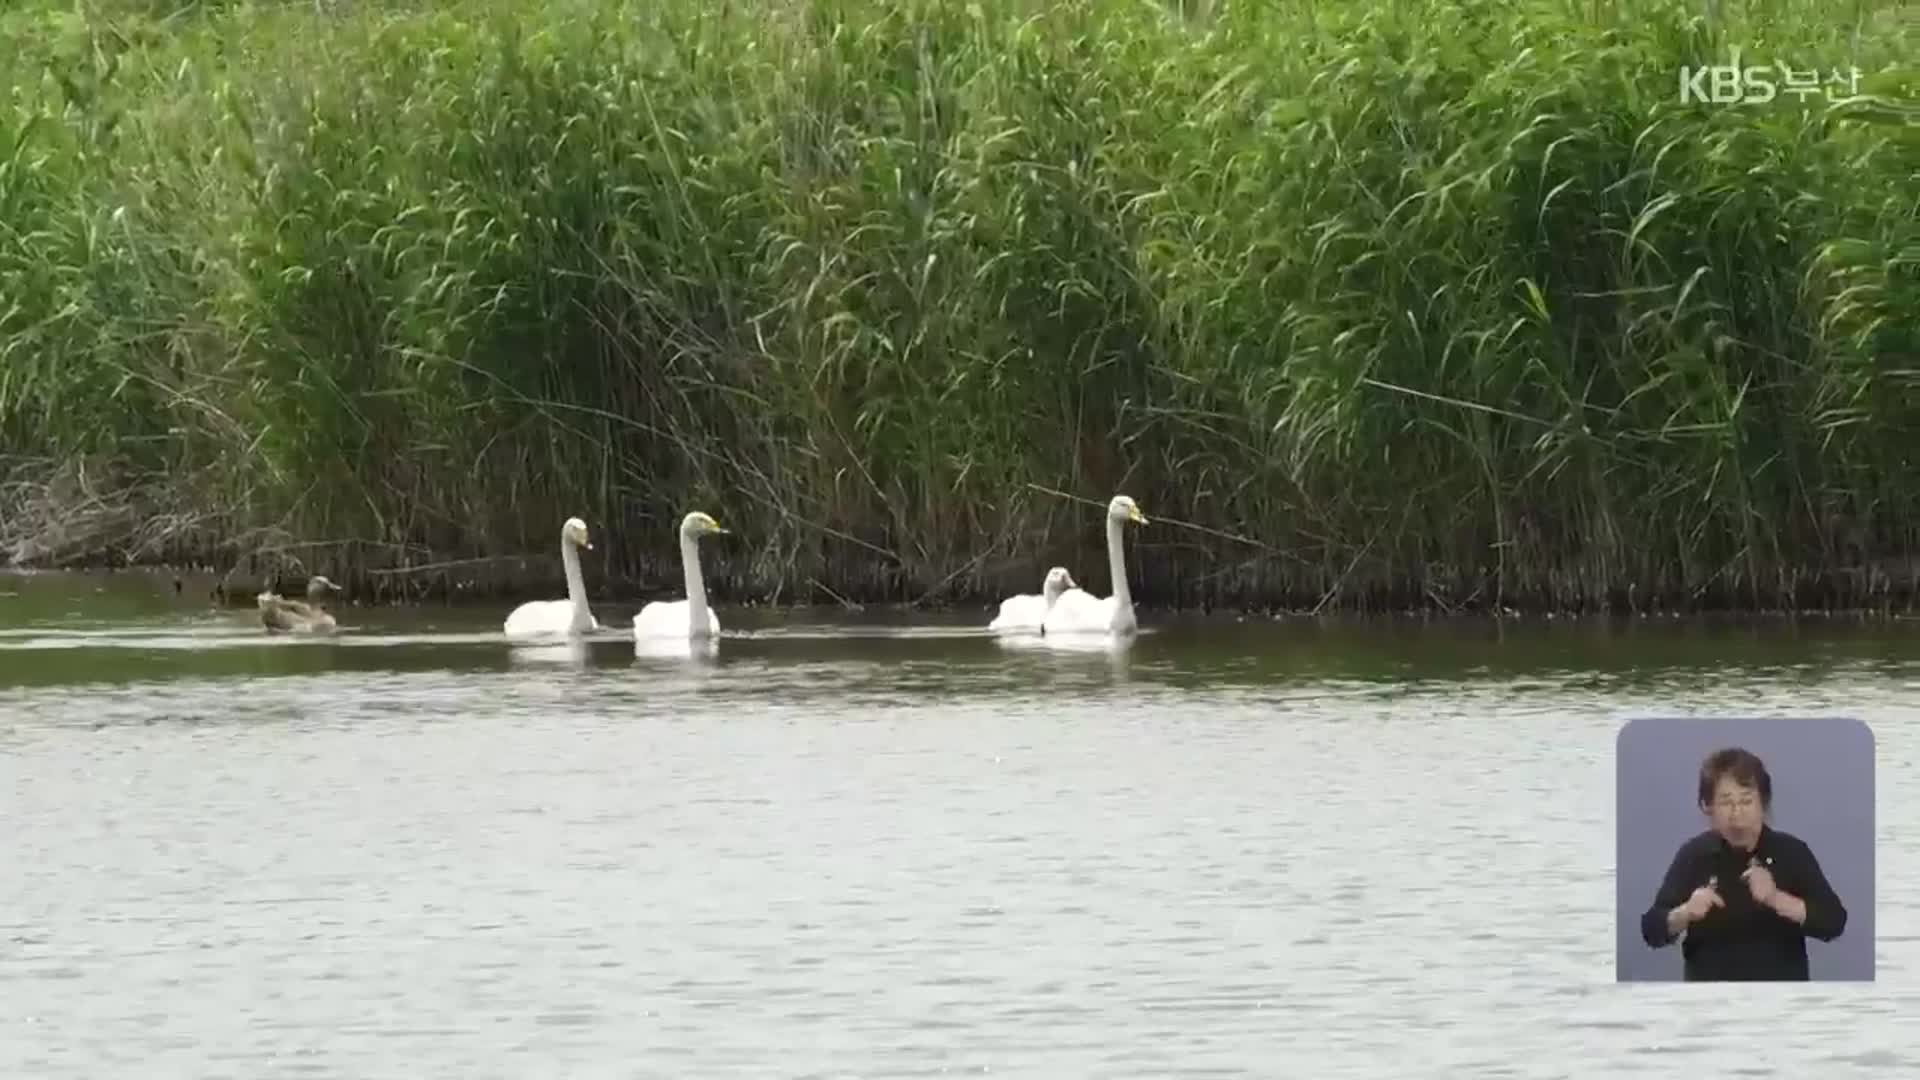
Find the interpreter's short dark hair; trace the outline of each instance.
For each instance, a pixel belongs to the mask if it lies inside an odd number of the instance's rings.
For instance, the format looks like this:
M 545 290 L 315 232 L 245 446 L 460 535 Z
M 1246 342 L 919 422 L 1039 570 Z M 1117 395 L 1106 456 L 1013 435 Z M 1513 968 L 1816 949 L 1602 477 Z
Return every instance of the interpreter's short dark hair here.
M 1716 751 L 1705 758 L 1700 767 L 1698 783 L 1698 800 L 1704 807 L 1713 801 L 1715 788 L 1722 777 L 1729 777 L 1742 787 L 1757 789 L 1762 807 L 1769 808 L 1772 794 L 1770 775 L 1760 757 L 1743 748 L 1731 747 Z

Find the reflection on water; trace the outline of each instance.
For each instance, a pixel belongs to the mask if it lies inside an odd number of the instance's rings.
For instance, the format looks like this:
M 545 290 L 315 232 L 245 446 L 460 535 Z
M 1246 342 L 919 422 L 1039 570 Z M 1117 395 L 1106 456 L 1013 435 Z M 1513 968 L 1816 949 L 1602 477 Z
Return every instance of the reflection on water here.
M 559 664 L 582 668 L 586 668 L 590 655 L 590 649 L 586 642 L 579 640 L 564 641 L 514 642 L 510 644 L 510 658 L 514 664 Z
M 721 645 L 718 638 L 662 638 L 635 638 L 634 651 L 636 658 L 661 660 L 710 661 L 718 658 Z
M 1701 1061 L 1752 1061 L 1757 1029 L 1774 1067 L 1811 1076 L 1905 1075 L 1920 1067 L 1918 863 L 1896 839 L 1920 830 L 1920 626 L 1839 620 L 1675 623 L 1144 619 L 1137 639 L 993 637 L 985 612 L 881 618 L 726 609 L 723 640 L 634 642 L 616 605 L 590 639 L 526 646 L 503 640 L 499 608 L 344 609 L 336 638 L 267 637 L 250 613 L 122 579 L 50 578 L 1 589 L 0 700 L 0 1001 L 0 1076 L 275 1075 L 294 1061 L 318 1075 L 802 1076 L 1671 1076 Z M 1622 716 L 1672 711 L 1855 714 L 1875 727 L 1881 773 L 1877 985 L 1696 993 L 1683 986 L 1614 987 L 1612 751 Z
M 995 637 L 996 643 L 1010 651 L 1020 652 L 1097 654 L 1118 657 L 1125 656 L 1143 635 L 1153 633 L 1149 630 L 1140 634 L 1115 636 L 1111 635 L 1075 634 L 1047 635 L 1005 635 Z
M 1124 682 L 1129 673 L 1129 658 L 1141 635 L 1110 636 L 1091 634 L 1061 634 L 1057 635 L 1005 635 L 995 637 L 996 645 L 1010 653 L 1057 658 L 1063 661 L 1078 660 L 1104 660 L 1108 669 L 1118 681 Z

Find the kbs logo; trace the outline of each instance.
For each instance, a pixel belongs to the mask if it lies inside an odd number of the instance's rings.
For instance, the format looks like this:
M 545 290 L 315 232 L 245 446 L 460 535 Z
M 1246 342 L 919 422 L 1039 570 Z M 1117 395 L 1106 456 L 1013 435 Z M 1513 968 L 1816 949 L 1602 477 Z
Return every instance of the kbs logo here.
M 1770 65 L 1741 68 L 1733 65 L 1713 65 L 1701 67 L 1683 66 L 1680 70 L 1680 99 L 1682 103 L 1698 102 L 1762 104 L 1773 101 L 1777 96 L 1777 86 L 1772 77 L 1775 68 Z
M 1818 68 L 1798 71 L 1785 63 L 1742 67 L 1737 63 L 1722 65 L 1682 66 L 1679 71 L 1680 102 L 1709 102 L 1717 104 L 1765 104 L 1775 100 L 1784 93 L 1802 99 L 1823 92 L 1823 83 Z M 1843 97 L 1856 93 L 1860 71 L 1851 67 L 1846 78 L 1836 68 L 1824 82 L 1844 89 Z

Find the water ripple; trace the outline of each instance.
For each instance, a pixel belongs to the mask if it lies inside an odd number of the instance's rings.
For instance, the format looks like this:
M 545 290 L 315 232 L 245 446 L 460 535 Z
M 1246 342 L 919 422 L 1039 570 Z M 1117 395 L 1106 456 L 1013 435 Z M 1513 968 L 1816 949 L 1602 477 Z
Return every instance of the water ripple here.
M 1870 720 L 1879 736 L 1882 839 L 1920 828 L 1911 786 L 1920 740 L 1911 668 L 1831 657 L 1816 671 L 1784 666 L 1382 676 L 1274 669 L 1272 661 L 1233 655 L 1213 666 L 1184 660 L 1171 639 L 1115 654 L 1020 649 L 958 635 L 863 639 L 851 652 L 814 654 L 805 635 L 724 641 L 713 657 L 632 656 L 631 642 L 592 642 L 581 663 L 470 662 L 218 673 L 0 689 L 0 993 L 9 1004 L 0 1075 L 687 1076 L 1669 1076 L 1680 1070 L 1757 1068 L 1755 1030 L 1773 1067 L 1827 1077 L 1901 1074 L 1920 1064 L 1920 1039 L 1899 1016 L 1920 1008 L 1916 862 L 1889 841 L 1880 850 L 1879 981 L 1875 986 L 1763 986 L 1732 993 L 1613 984 L 1612 749 L 1620 718 L 1649 711 L 1844 712 Z

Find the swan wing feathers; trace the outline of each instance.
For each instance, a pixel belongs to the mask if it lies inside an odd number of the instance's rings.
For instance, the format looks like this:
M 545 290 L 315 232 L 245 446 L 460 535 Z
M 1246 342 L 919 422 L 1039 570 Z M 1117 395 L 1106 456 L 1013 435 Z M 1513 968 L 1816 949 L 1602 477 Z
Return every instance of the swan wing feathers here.
M 509 635 L 520 636 L 559 633 L 565 633 L 571 626 L 573 611 L 571 602 L 564 600 L 530 601 L 522 604 L 511 612 L 503 623 L 503 631 Z
M 1104 630 L 1110 623 L 1115 607 L 1114 597 L 1094 598 L 1089 594 L 1075 590 L 1062 595 L 1044 620 L 1045 632 L 1062 632 Z
M 1001 600 L 997 615 L 989 624 L 989 629 L 1007 629 L 1019 627 L 1037 627 L 1044 611 L 1044 598 L 1036 594 L 1021 594 Z

